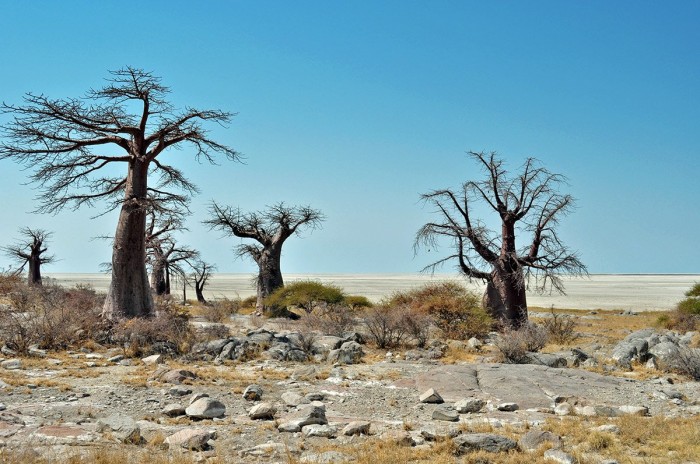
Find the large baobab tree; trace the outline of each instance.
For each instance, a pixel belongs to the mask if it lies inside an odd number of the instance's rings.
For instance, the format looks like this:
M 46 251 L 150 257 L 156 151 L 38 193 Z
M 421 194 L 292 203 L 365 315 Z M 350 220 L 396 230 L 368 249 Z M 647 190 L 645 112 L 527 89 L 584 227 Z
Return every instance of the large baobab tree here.
M 283 243 L 290 237 L 304 228 L 315 229 L 324 219 L 323 213 L 307 206 L 288 206 L 282 203 L 271 206 L 261 212 L 241 213 L 239 209 L 234 209 L 213 203 L 210 209 L 211 218 L 205 222 L 210 228 L 222 230 L 225 234 L 254 240 L 257 244 L 241 244 L 235 248 L 238 257 L 250 257 L 257 263 L 259 270 L 257 278 L 257 299 L 256 308 L 261 312 L 264 308 L 264 299 L 278 288 L 284 285 L 280 264 Z
M 518 175 L 512 175 L 505 169 L 503 161 L 494 154 L 468 152 L 486 173 L 483 181 L 467 181 L 457 193 L 447 189 L 434 191 L 421 196 L 424 201 L 434 206 L 439 217 L 438 221 L 425 224 L 417 233 L 416 246 L 436 247 L 443 238 L 451 241 L 454 252 L 425 268 L 431 270 L 447 262 L 456 260 L 459 269 L 468 279 L 478 279 L 488 283 L 483 301 L 495 317 L 516 328 L 527 322 L 526 289 L 530 287 L 539 292 L 553 289 L 563 293 L 562 275 L 586 275 L 586 268 L 575 253 L 570 251 L 559 238 L 556 228 L 560 217 L 568 213 L 573 205 L 573 197 L 560 192 L 565 177 L 550 172 L 532 158 L 527 158 Z M 483 222 L 473 217 L 474 207 L 479 202 L 485 204 L 497 214 L 500 221 L 500 234 L 489 230 Z M 522 238 L 525 245 L 520 247 L 516 246 L 516 236 Z
M 50 263 L 56 260 L 54 256 L 44 255 L 47 251 L 46 245 L 51 233 L 40 229 L 32 229 L 27 227 L 20 229 L 20 234 L 24 237 L 11 246 L 7 246 L 2 248 L 6 255 L 11 258 L 20 265 L 14 274 L 20 274 L 28 264 L 28 285 L 42 286 L 41 265 Z
M 177 109 L 166 100 L 169 90 L 159 78 L 144 70 L 128 67 L 113 72 L 102 88 L 88 91 L 82 98 L 53 99 L 40 94 L 27 93 L 21 105 L 1 104 L 0 111 L 13 119 L 3 126 L 0 159 L 8 158 L 28 166 L 35 171 L 30 178 L 40 186 L 40 211 L 55 213 L 67 206 L 75 208 L 105 199 L 109 210 L 119 208 L 120 214 L 113 241 L 112 278 L 103 312 L 106 317 L 124 317 L 151 316 L 153 307 L 146 269 L 145 242 L 146 215 L 150 204 L 171 201 L 179 197 L 173 190 L 191 192 L 195 188 L 180 170 L 162 160 L 162 154 L 183 146 L 190 146 L 193 157 L 213 162 L 216 154 L 235 159 L 238 155 L 234 150 L 211 139 L 201 123 L 226 124 L 233 115 L 219 110 Z M 115 176 L 116 165 L 124 166 L 125 174 Z

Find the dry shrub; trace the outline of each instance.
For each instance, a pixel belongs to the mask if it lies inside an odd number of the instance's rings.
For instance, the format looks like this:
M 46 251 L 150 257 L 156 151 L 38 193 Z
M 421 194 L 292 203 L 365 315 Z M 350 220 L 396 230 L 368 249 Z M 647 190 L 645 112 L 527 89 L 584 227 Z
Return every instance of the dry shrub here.
M 670 371 L 691 377 L 694 380 L 700 380 L 700 349 L 695 349 L 687 347 L 679 347 L 679 351 L 660 367 L 664 370 Z
M 354 328 L 356 312 L 346 305 L 334 305 L 326 307 L 324 310 L 316 310 L 309 314 L 303 314 L 300 320 L 302 325 L 326 335 L 340 336 Z
M 196 343 L 226 338 L 228 338 L 231 334 L 230 328 L 225 325 L 221 324 L 214 324 L 196 328 L 195 333 Z
M 404 312 L 402 307 L 381 305 L 370 309 L 365 314 L 363 321 L 366 328 L 369 334 L 369 338 L 376 344 L 378 348 L 387 348 L 399 346 L 402 342 L 407 333 L 406 326 L 403 322 L 403 318 Z
M 20 277 L 13 273 L 2 272 L 0 275 L 0 295 L 6 295 L 12 292 L 17 286 L 22 285 L 22 281 Z
M 482 306 L 480 297 L 463 286 L 453 282 L 444 282 L 431 284 L 411 291 L 395 293 L 385 304 L 391 306 L 401 306 L 409 309 L 412 314 L 422 313 L 431 317 L 435 324 L 447 338 L 461 340 L 482 336 L 491 331 L 494 325 L 493 319 Z
M 681 332 L 696 331 L 700 326 L 700 316 L 687 312 L 676 309 L 661 315 L 657 318 L 657 325 L 658 325 L 670 330 L 675 330 Z
M 403 308 L 403 312 L 401 320 L 408 335 L 412 337 L 415 343 L 419 348 L 423 348 L 427 345 L 434 322 L 433 317 L 418 309 L 407 307 L 409 308 Z
M 556 313 L 552 309 L 551 316 L 543 321 L 542 324 L 548 332 L 551 339 L 555 342 L 561 344 L 569 344 L 578 338 L 578 334 L 575 330 L 577 323 L 577 318 L 569 315 Z
M 33 286 L 19 283 L 7 295 L 11 304 L 0 312 L 0 339 L 10 348 L 26 355 L 32 346 L 44 349 L 65 349 L 89 338 L 99 338 L 101 342 L 106 336 L 108 328 L 106 323 L 101 320 L 100 315 L 101 302 L 103 297 L 97 294 L 90 287 L 80 286 L 67 290 L 55 285 Z
M 542 326 L 529 322 L 517 330 L 507 329 L 499 336 L 495 344 L 500 351 L 504 358 L 505 362 L 514 363 L 521 363 L 526 361 L 528 352 L 537 352 L 546 345 L 548 338 L 548 330 Z
M 202 306 L 201 311 L 202 316 L 208 321 L 211 322 L 221 323 L 229 320 L 232 315 L 238 313 L 242 306 L 242 300 L 239 298 L 232 299 L 226 298 L 215 300 L 207 304 Z

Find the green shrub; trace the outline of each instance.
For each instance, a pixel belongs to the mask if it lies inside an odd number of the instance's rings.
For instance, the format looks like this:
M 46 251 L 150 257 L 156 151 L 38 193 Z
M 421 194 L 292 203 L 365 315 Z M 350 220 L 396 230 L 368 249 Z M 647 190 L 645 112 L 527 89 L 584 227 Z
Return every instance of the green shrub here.
M 351 309 L 371 308 L 373 305 L 366 297 L 362 296 L 356 296 L 353 295 L 345 297 L 343 302 Z
M 292 307 L 302 308 L 309 315 L 317 306 L 325 306 L 338 304 L 344 302 L 344 295 L 342 291 L 339 287 L 332 285 L 327 285 L 314 281 L 298 281 L 285 286 L 275 291 L 265 299 L 265 306 L 270 308 L 272 314 L 278 313 L 282 310 Z
M 427 315 L 431 317 L 435 324 L 447 338 L 462 340 L 477 336 L 482 336 L 491 331 L 494 325 L 494 320 L 482 306 L 480 297 L 463 286 L 453 282 L 445 282 L 430 284 L 411 291 L 395 293 L 385 304 L 391 306 L 402 306 Z
M 667 328 L 680 331 L 695 331 L 700 324 L 700 283 L 696 283 L 692 288 L 685 293 L 686 298 L 678 303 L 675 310 L 670 312 L 663 316 L 660 316 L 657 322 Z

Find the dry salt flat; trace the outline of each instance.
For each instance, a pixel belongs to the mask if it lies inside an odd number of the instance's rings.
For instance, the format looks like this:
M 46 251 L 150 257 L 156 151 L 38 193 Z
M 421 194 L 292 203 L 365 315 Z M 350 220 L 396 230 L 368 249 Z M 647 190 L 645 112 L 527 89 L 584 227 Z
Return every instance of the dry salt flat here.
M 700 274 L 594 274 L 587 278 L 565 279 L 566 295 L 552 294 L 540 295 L 530 293 L 528 302 L 532 306 L 590 310 L 596 309 L 613 310 L 649 311 L 672 309 L 694 283 L 700 281 Z M 452 274 L 437 274 L 433 275 L 419 274 L 285 274 L 286 282 L 308 279 L 339 285 L 349 294 L 363 295 L 376 302 L 394 292 L 415 288 L 430 282 L 449 281 L 465 282 L 465 278 Z M 250 274 L 215 274 L 205 289 L 205 296 L 212 299 L 221 298 L 249 297 L 255 293 L 254 276 Z M 107 292 L 109 281 L 109 274 L 77 274 L 47 274 L 61 285 L 72 286 L 78 283 L 91 285 L 98 291 Z M 483 289 L 483 285 L 467 282 L 468 286 L 480 293 Z M 188 297 L 194 297 L 194 289 L 187 288 Z M 182 294 L 182 289 L 177 290 L 177 284 L 173 290 L 174 294 Z

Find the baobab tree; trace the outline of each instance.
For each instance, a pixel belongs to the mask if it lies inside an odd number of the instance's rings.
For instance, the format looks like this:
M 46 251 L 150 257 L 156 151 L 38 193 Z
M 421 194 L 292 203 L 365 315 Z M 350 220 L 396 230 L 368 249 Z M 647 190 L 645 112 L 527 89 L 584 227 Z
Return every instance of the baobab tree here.
M 532 158 L 527 158 L 518 175 L 511 176 L 495 153 L 468 152 L 485 172 L 485 180 L 465 182 L 458 194 L 448 189 L 438 190 L 422 195 L 422 199 L 435 207 L 440 220 L 425 224 L 416 235 L 416 246 L 436 247 L 443 238 L 451 241 L 454 252 L 428 266 L 423 270 L 433 270 L 449 261 L 456 261 L 459 269 L 467 278 L 481 280 L 488 283 L 483 302 L 495 317 L 515 328 L 527 323 L 527 308 L 526 289 L 530 287 L 539 292 L 555 290 L 563 293 L 562 275 L 585 275 L 587 270 L 575 252 L 571 252 L 561 241 L 556 230 L 559 218 L 570 211 L 574 201 L 571 195 L 559 193 L 565 177 L 550 172 Z M 500 234 L 487 229 L 483 222 L 473 217 L 474 208 L 478 201 L 484 203 L 498 215 L 501 227 Z M 527 236 L 526 246 L 516 246 L 516 237 Z
M 229 235 L 253 240 L 258 243 L 244 243 L 235 248 L 238 257 L 248 257 L 253 259 L 258 266 L 259 270 L 256 282 L 257 290 L 257 298 L 256 307 L 258 311 L 264 311 L 264 299 L 273 292 L 284 285 L 280 264 L 283 243 L 291 236 L 303 229 L 316 229 L 324 219 L 323 213 L 308 206 L 288 206 L 282 203 L 271 206 L 261 212 L 241 213 L 239 209 L 223 206 L 213 203 L 210 209 L 211 218 L 203 222 L 211 228 L 220 230 Z
M 128 67 L 113 72 L 102 89 L 90 90 L 81 98 L 53 99 L 40 94 L 27 93 L 21 105 L 1 104 L 0 112 L 11 115 L 13 120 L 1 127 L 0 159 L 12 159 L 35 170 L 30 179 L 40 187 L 41 212 L 55 213 L 68 206 L 75 209 L 102 200 L 107 202 L 108 210 L 119 208 L 120 214 L 114 237 L 111 269 L 112 277 L 103 311 L 105 317 L 131 317 L 152 315 L 153 307 L 146 268 L 145 225 L 149 204 L 172 201 L 180 196 L 173 191 L 194 192 L 194 187 L 181 171 L 159 159 L 161 154 L 183 146 L 190 146 L 193 157 L 214 163 L 217 154 L 234 160 L 239 156 L 234 150 L 210 138 L 202 123 L 226 124 L 233 115 L 219 110 L 177 109 L 165 100 L 170 90 L 161 83 L 161 79 L 141 69 Z M 115 165 L 123 165 L 126 171 L 124 175 L 114 177 Z
M 14 273 L 18 276 L 28 264 L 28 285 L 42 286 L 41 265 L 51 263 L 55 260 L 54 256 L 44 255 L 47 251 L 46 245 L 48 238 L 53 234 L 41 229 L 32 229 L 27 227 L 19 230 L 23 238 L 17 241 L 15 245 L 3 247 L 2 249 L 7 256 L 11 258 L 20 265 Z
M 207 302 L 203 294 L 204 288 L 216 267 L 215 266 L 200 259 L 188 260 L 192 273 L 190 281 L 194 283 L 196 297 L 199 302 L 206 304 Z

